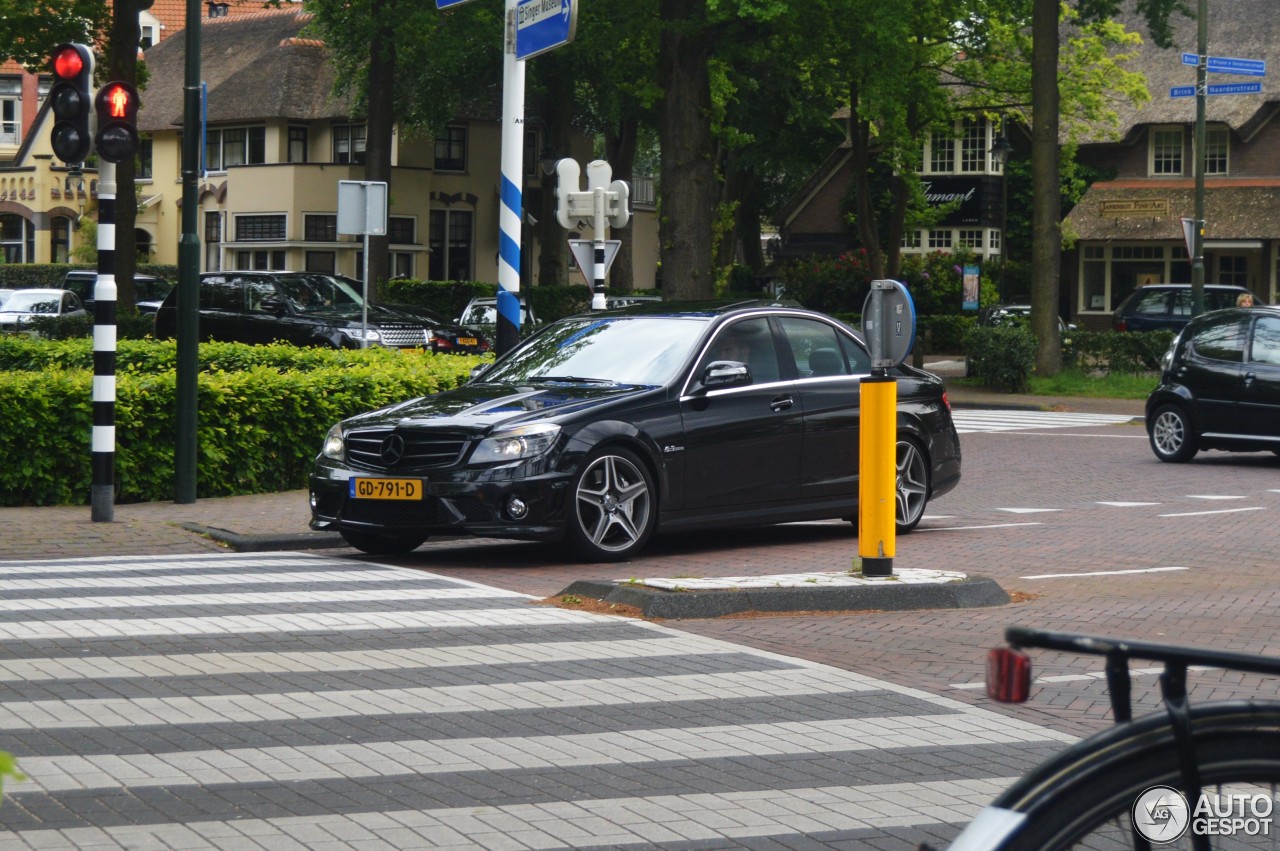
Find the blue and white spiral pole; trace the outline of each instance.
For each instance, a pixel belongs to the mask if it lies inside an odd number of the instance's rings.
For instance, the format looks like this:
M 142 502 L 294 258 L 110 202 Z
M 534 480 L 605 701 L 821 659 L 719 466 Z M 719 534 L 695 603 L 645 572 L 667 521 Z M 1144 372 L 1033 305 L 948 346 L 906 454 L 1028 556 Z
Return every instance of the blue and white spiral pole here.
M 97 250 L 97 278 L 94 291 L 93 361 L 91 462 L 92 466 L 91 519 L 95 522 L 111 522 L 114 518 L 114 478 L 117 329 L 117 288 L 114 271 L 116 187 L 114 164 L 102 160 L 99 165 Z
M 504 42 L 504 74 L 501 140 L 501 191 L 497 312 L 497 351 L 500 355 L 515 347 L 520 339 L 520 286 L 523 166 L 525 79 L 525 61 L 516 58 L 516 30 L 517 0 L 506 0 L 506 22 Z

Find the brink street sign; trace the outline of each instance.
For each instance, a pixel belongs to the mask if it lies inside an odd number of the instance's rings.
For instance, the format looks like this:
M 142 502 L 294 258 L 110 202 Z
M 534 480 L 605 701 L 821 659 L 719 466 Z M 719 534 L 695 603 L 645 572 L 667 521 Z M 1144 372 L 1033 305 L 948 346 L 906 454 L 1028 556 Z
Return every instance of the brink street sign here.
M 1259 60 L 1209 56 L 1206 59 L 1206 71 L 1210 73 L 1221 73 L 1260 77 L 1266 75 L 1266 60 Z M 1192 66 L 1199 66 L 1199 55 L 1192 53 L 1182 53 L 1181 58 L 1182 64 Z
M 1227 95 L 1256 94 L 1262 91 L 1262 83 L 1249 83 L 1215 84 L 1206 87 L 1206 95 Z M 1190 86 L 1179 86 L 1170 88 L 1170 98 L 1186 98 L 1195 97 L 1195 85 Z
M 568 43 L 573 39 L 576 30 L 577 8 L 575 0 L 519 0 L 516 11 L 515 54 L 517 60 L 524 60 Z

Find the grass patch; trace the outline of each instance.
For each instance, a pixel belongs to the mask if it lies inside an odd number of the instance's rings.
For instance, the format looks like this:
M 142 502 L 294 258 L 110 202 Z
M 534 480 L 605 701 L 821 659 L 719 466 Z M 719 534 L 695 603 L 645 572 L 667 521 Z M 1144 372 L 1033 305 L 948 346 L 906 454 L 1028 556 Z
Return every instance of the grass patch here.
M 1157 373 L 1112 373 L 1105 375 L 1090 374 L 1078 369 L 1064 370 L 1054 377 L 1043 378 L 1033 375 L 1030 379 L 1029 393 L 1036 395 L 1057 395 L 1127 399 L 1146 399 L 1160 381 Z

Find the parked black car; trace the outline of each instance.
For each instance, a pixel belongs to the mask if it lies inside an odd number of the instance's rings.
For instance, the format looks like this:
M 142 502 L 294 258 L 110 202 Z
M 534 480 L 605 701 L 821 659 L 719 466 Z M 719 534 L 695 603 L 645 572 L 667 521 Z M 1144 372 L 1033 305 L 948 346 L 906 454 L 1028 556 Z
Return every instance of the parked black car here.
M 1137 288 L 1125 298 L 1113 314 L 1113 329 L 1119 331 L 1181 330 L 1192 318 L 1192 292 L 1190 284 L 1152 284 Z M 1241 286 L 1216 284 L 1204 284 L 1204 312 L 1236 306 L 1238 297 L 1251 291 Z M 1255 295 L 1254 304 L 1261 303 Z
M 173 288 L 173 284 L 163 278 L 141 274 L 135 274 L 133 279 L 135 288 L 135 305 L 139 313 L 155 313 Z M 77 294 L 87 311 L 92 315 L 94 307 L 97 272 L 92 270 L 72 269 L 65 274 L 63 287 Z
M 870 356 L 859 334 L 823 314 L 753 301 L 734 304 L 645 304 L 571 317 L 549 324 L 460 388 L 348 418 L 330 429 L 309 480 L 313 529 L 338 530 L 350 545 L 375 555 L 410 551 L 434 534 L 463 534 L 520 539 L 562 540 L 590 561 L 620 560 L 639 552 L 653 532 L 834 518 L 857 519 L 859 380 L 869 372 Z M 898 379 L 896 527 L 903 533 L 917 526 L 928 501 L 953 489 L 960 478 L 961 452 L 941 378 L 905 365 L 894 371 Z
M 1231 308 L 1201 315 L 1190 322 L 1175 339 L 1163 358 L 1161 382 L 1146 403 L 1146 421 L 1152 449 L 1162 462 L 1187 462 L 1201 449 L 1280 452 L 1280 307 Z
M 371 304 L 367 308 L 367 322 L 361 294 L 347 279 L 322 274 L 287 272 L 227 271 L 202 274 L 199 283 L 199 327 L 201 340 L 253 343 L 287 342 L 299 345 L 357 349 L 366 333 L 368 344 L 399 348 L 424 348 L 440 352 L 485 353 L 490 343 L 482 336 L 453 325 L 424 309 Z M 155 334 L 159 340 L 174 337 L 177 318 L 177 289 L 165 300 L 157 314 Z

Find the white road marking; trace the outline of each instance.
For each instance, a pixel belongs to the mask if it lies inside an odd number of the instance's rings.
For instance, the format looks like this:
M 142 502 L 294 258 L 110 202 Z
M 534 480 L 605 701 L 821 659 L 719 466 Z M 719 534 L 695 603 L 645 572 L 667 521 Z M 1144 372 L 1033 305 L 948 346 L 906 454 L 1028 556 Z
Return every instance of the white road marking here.
M 1250 507 L 1233 509 L 1211 510 L 1205 511 L 1162 514 L 1157 516 L 1167 518 L 1178 517 L 1201 516 L 1266 510 L 1264 506 Z
M 1165 567 L 1088 572 L 1031 575 L 1019 577 L 1026 580 L 1056 578 L 1063 578 L 1120 575 L 1189 570 L 1189 567 L 1180 566 Z

